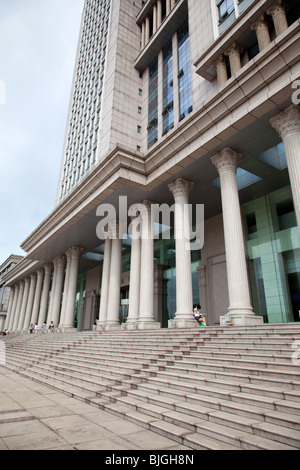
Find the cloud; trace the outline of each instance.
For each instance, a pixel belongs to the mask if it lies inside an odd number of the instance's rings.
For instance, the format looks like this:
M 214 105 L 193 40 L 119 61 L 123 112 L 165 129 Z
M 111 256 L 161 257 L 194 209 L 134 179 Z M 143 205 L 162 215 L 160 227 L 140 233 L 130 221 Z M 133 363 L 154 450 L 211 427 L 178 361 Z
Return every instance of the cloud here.
M 0 80 L 5 83 L 6 97 L 5 104 L 0 104 L 0 173 L 1 177 L 0 192 L 1 209 L 0 214 L 0 265 L 11 253 L 24 254 L 19 246 L 54 208 L 61 157 L 80 25 L 84 0 L 0 0 Z

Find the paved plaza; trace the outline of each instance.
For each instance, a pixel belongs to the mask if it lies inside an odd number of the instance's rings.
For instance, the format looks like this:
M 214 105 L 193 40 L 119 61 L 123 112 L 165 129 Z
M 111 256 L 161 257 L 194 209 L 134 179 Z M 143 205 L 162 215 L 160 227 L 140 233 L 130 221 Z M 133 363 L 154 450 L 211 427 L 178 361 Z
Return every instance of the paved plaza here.
M 43 385 L 22 377 L 0 366 L 0 450 L 130 450 L 134 451 L 149 450 L 189 450 L 188 448 L 142 427 L 72 398 Z

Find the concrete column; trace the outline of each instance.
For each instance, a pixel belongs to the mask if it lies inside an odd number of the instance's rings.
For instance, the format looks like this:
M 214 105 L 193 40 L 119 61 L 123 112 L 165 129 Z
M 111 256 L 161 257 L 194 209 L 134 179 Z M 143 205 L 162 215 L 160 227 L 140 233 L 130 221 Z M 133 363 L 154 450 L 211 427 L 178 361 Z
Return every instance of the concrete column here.
M 174 230 L 176 254 L 176 304 L 175 327 L 191 327 L 195 326 L 195 322 L 193 314 L 192 270 L 191 265 L 190 238 L 190 226 L 188 202 L 189 194 L 194 187 L 194 183 L 183 179 L 179 178 L 169 185 L 169 189 L 173 194 L 175 202 L 175 225 Z
M 38 328 L 42 328 L 43 324 L 46 320 L 47 316 L 48 303 L 49 299 L 49 295 L 51 279 L 52 269 L 52 264 L 46 264 L 44 267 L 45 276 L 44 277 L 43 288 L 41 296 L 40 308 L 39 313 L 38 324 Z
M 63 322 L 63 328 L 74 328 L 75 308 L 76 297 L 77 287 L 77 282 L 79 262 L 80 256 L 83 251 L 83 248 L 74 246 L 65 252 L 69 254 L 68 263 L 69 267 L 68 286 L 67 298 L 66 305 Z
M 15 294 L 15 286 L 11 286 L 10 289 L 10 295 L 8 308 L 6 318 L 3 327 L 3 329 L 9 329 L 10 318 L 11 318 L 13 306 Z
M 19 285 L 18 283 L 15 287 L 14 297 L 12 306 L 11 313 L 9 320 L 8 326 L 7 327 L 8 331 L 11 331 L 13 328 L 14 321 L 16 310 L 17 303 L 18 299 L 19 291 Z
M 109 329 L 113 327 L 119 327 L 120 323 L 119 319 L 120 301 L 121 275 L 121 267 L 122 245 L 122 238 L 119 234 L 119 222 L 115 220 L 109 226 L 109 232 L 111 240 L 111 254 L 110 273 L 109 277 L 108 300 L 107 313 L 105 325 L 105 329 Z
M 251 29 L 255 31 L 257 37 L 259 48 L 260 52 L 261 51 L 270 44 L 271 41 L 267 22 L 265 17 L 263 13 L 259 18 L 251 27 Z
M 295 209 L 299 231 L 300 229 L 300 111 L 298 106 L 294 104 L 270 120 L 271 125 L 274 127 L 282 139 L 285 147 L 286 154 L 289 174 Z
M 30 285 L 30 278 L 25 278 L 24 283 L 24 289 L 23 296 L 20 313 L 18 325 L 18 331 L 22 331 L 23 330 L 25 317 L 27 305 L 28 298 Z
M 230 48 L 226 51 L 226 54 L 229 58 L 230 66 L 231 70 L 231 74 L 234 75 L 241 69 L 241 59 L 240 55 L 242 51 L 243 50 L 239 47 L 237 43 L 233 43 Z
M 163 0 L 157 0 L 157 28 L 159 28 L 162 22 L 162 5 L 161 1 Z
M 285 7 L 283 4 L 282 0 L 278 0 L 267 12 L 272 17 L 275 29 L 276 36 L 278 36 L 284 32 L 288 27 L 288 24 L 286 14 Z
M 131 218 L 131 223 L 134 229 L 133 234 L 131 245 L 131 254 L 130 277 L 129 300 L 129 306 L 128 317 L 126 323 L 126 329 L 133 328 L 133 324 L 137 323 L 139 317 L 140 299 L 140 285 L 141 263 L 141 239 L 140 234 L 137 234 L 136 228 L 140 223 L 141 220 L 139 216 L 133 215 Z
M 171 0 L 166 0 L 166 15 L 168 16 L 171 10 Z
M 221 87 L 225 84 L 228 79 L 228 77 L 226 61 L 225 57 L 222 54 L 214 64 L 215 67 L 217 72 L 217 78 L 219 87 Z
M 54 297 L 55 287 L 56 282 L 57 272 L 55 265 L 53 263 L 54 268 L 53 271 L 53 275 L 51 289 L 50 299 L 48 311 L 47 315 L 47 319 L 46 321 L 48 325 L 52 319 L 52 313 Z
M 55 326 L 59 326 L 62 297 L 62 294 L 65 268 L 66 257 L 62 255 L 63 256 L 58 256 L 53 259 L 54 268 L 55 272 L 55 290 L 52 289 L 53 302 L 52 306 L 51 315 L 50 321 L 53 321 Z
M 171 0 L 171 8 L 172 10 L 175 6 L 176 0 Z
M 15 312 L 13 325 L 12 330 L 15 331 L 17 330 L 21 307 L 23 297 L 24 289 L 24 280 L 20 281 L 19 286 L 18 300 L 17 301 L 16 308 Z
M 35 291 L 36 287 L 37 277 L 35 273 L 30 275 L 30 287 L 29 292 L 28 299 L 25 316 L 23 327 L 23 331 L 25 331 L 29 329 L 33 306 Z
M 146 46 L 149 41 L 150 37 L 150 19 L 148 15 L 145 20 L 145 44 Z
M 158 26 L 157 25 L 157 18 L 158 20 L 157 13 L 157 6 L 154 2 L 153 9 L 153 33 L 154 35 L 157 30 Z
M 241 159 L 241 155 L 229 148 L 226 148 L 211 158 L 212 163 L 215 165 L 219 173 L 221 182 L 221 191 L 224 231 L 225 246 L 228 283 L 229 305 L 228 312 L 233 319 L 236 325 L 259 324 L 263 322 L 262 317 L 255 316 L 250 301 L 250 293 L 246 260 L 246 256 L 243 231 L 238 192 L 236 173 L 238 164 Z M 221 325 L 224 320 L 220 318 Z
M 145 21 L 143 21 L 142 26 L 142 35 L 141 44 L 141 48 L 142 50 L 145 46 Z
M 141 225 L 141 261 L 140 292 L 140 302 L 139 315 L 138 328 L 143 329 L 160 327 L 160 325 L 155 322 L 154 315 L 154 247 L 151 212 L 151 201 L 144 200 L 139 206 L 140 207 Z
M 70 275 L 71 261 L 71 253 L 68 249 L 65 253 L 66 257 L 66 269 L 64 285 L 63 289 L 62 302 L 60 318 L 59 327 L 63 327 L 64 326 L 64 322 L 67 303 L 68 293 L 68 287 Z
M 101 324 L 104 324 L 106 320 L 108 307 L 108 296 L 110 277 L 111 255 L 112 241 L 109 237 L 109 233 L 107 231 L 107 236 L 105 240 L 104 255 L 102 272 L 101 295 L 100 301 L 99 320 Z M 108 231 L 108 226 L 107 229 Z
M 38 321 L 38 317 L 40 305 L 40 301 L 42 292 L 44 273 L 44 269 L 41 268 L 37 270 L 37 281 L 34 299 L 33 307 L 32 311 L 31 322 L 35 325 Z

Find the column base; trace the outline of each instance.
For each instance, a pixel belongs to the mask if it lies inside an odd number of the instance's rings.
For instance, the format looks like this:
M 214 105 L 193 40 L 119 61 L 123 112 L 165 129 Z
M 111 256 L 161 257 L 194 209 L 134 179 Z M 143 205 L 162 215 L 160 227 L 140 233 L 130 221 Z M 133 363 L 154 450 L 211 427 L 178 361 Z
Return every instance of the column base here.
M 152 321 L 154 322 L 139 321 L 137 324 L 137 329 L 139 330 L 148 329 L 146 330 L 153 329 L 159 329 L 161 328 L 161 324 L 158 322 Z
M 105 331 L 116 330 L 120 330 L 121 328 L 121 327 L 120 323 L 115 323 L 111 324 L 107 323 L 109 324 L 105 324 L 103 330 Z
M 199 325 L 195 319 L 178 319 L 174 318 L 176 319 L 170 319 L 168 322 L 168 328 L 198 328 L 199 326 Z
M 229 315 L 220 316 L 220 326 L 247 326 L 262 325 L 264 322 L 263 318 L 264 317 L 253 314 L 227 314 Z
M 54 327 L 54 332 L 72 333 L 77 332 L 77 328 L 76 328 L 73 326 L 63 326 L 61 325 L 57 327 Z M 50 332 L 47 326 L 47 328 L 46 332 Z
M 137 321 L 133 322 L 126 322 L 124 325 L 124 329 L 127 330 L 136 330 L 138 326 L 138 325 Z

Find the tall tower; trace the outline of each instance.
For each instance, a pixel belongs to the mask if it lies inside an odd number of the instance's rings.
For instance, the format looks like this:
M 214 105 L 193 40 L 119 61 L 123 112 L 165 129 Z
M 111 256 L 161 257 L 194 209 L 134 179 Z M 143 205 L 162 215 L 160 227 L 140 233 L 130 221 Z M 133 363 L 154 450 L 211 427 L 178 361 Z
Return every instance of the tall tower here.
M 102 161 L 117 144 L 125 145 L 128 149 L 136 149 L 138 136 L 136 132 L 139 116 L 137 112 L 141 98 L 138 93 L 141 79 L 138 71 L 132 66 L 140 51 L 140 29 L 136 22 L 136 17 L 142 5 L 142 1 L 125 0 L 85 0 L 74 73 L 58 186 L 56 204 L 60 204 L 88 175 L 91 170 Z

